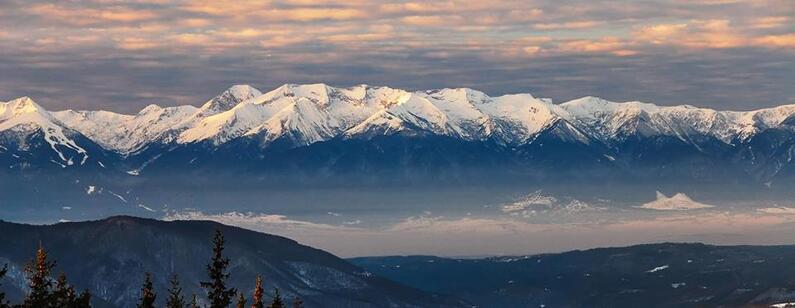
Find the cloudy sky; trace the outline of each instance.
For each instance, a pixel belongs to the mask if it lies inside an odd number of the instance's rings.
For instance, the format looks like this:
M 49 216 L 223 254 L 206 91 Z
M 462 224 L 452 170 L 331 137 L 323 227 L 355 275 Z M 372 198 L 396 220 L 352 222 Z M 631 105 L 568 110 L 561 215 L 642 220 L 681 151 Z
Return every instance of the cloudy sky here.
M 151 102 L 162 105 L 199 104 L 233 84 L 249 84 L 266 91 L 285 83 L 327 83 L 338 87 L 359 84 L 385 85 L 413 90 L 446 87 L 472 87 L 492 95 L 526 92 L 560 101 L 593 94 L 613 100 L 640 100 L 664 104 L 688 104 L 725 109 L 750 109 L 795 102 L 795 0 L 704 0 L 586 1 L 544 0 L 534 1 L 423 1 L 413 2 L 352 0 L 346 1 L 299 0 L 295 1 L 173 1 L 159 0 L 129 1 L 99 0 L 42 2 L 38 1 L 0 0 L 0 101 L 28 95 L 49 109 L 97 108 L 133 113 Z

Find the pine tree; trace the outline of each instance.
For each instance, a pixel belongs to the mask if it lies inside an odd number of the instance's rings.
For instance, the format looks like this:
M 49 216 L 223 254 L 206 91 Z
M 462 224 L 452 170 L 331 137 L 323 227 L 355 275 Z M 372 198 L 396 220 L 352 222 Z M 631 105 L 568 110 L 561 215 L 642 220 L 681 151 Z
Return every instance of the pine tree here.
M 179 282 L 178 275 L 174 273 L 170 281 L 170 287 L 168 291 L 169 295 L 166 305 L 167 308 L 185 308 L 185 302 L 184 298 L 182 294 L 182 289 Z
M 239 308 L 245 308 L 246 304 L 246 300 L 244 294 L 242 293 L 238 293 L 237 303 L 236 307 Z
M 274 296 L 269 308 L 285 308 L 284 304 L 280 295 L 279 289 L 278 288 L 274 288 Z
M 261 276 L 258 275 L 256 279 L 256 283 L 253 296 L 253 301 L 252 308 L 264 308 L 263 297 L 264 291 L 262 287 L 262 281 Z
M 231 303 L 233 298 L 238 291 L 234 288 L 227 289 L 225 280 L 230 276 L 226 271 L 230 261 L 229 259 L 223 256 L 224 242 L 224 237 L 220 231 L 216 230 L 213 242 L 214 245 L 211 263 L 207 265 L 207 270 L 210 281 L 205 282 L 201 282 L 201 286 L 207 290 L 211 308 L 227 308 Z
M 79 308 L 90 308 L 91 306 L 90 302 L 91 300 L 91 295 L 89 291 L 88 290 L 84 290 L 77 298 L 74 303 L 74 307 Z
M 56 264 L 47 260 L 47 253 L 40 244 L 35 257 L 25 268 L 25 271 L 28 277 L 30 291 L 24 300 L 22 307 L 48 307 L 50 303 L 52 295 L 51 289 L 52 285 L 49 277 L 52 269 Z
M 154 293 L 152 279 L 150 272 L 145 273 L 145 279 L 141 291 L 141 295 L 140 302 L 137 307 L 140 308 L 155 308 L 154 304 L 156 299 L 156 294 Z
M 197 296 L 198 295 L 194 294 L 192 295 L 192 299 L 189 307 L 192 308 L 199 308 L 198 302 L 197 300 Z
M 295 297 L 292 304 L 292 308 L 303 308 L 303 302 L 299 297 Z
M 0 308 L 10 308 L 10 307 L 9 303 L 5 300 L 5 294 L 6 293 L 2 292 L 2 288 L 0 288 Z M 1 270 L 0 268 L 0 281 L 7 273 L 8 269 L 8 265 L 6 263 Z
M 66 276 L 63 272 L 58 277 L 55 284 L 55 289 L 52 294 L 52 304 L 56 307 L 72 307 L 76 304 L 77 297 L 76 293 L 73 287 L 68 284 Z

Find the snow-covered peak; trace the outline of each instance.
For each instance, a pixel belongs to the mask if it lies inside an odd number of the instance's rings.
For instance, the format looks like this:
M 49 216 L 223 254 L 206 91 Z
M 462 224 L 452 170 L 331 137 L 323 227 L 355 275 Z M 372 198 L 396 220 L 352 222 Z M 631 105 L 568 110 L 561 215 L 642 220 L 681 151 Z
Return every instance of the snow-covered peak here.
M 36 103 L 29 97 L 21 97 L 16 99 L 9 101 L 5 103 L 0 103 L 0 121 L 4 121 L 12 118 L 26 114 L 38 114 L 43 117 L 49 117 L 48 113 L 42 107 Z
M 284 105 L 272 103 L 265 104 L 259 100 L 271 93 L 260 96 L 253 100 L 249 100 L 237 105 L 230 110 L 206 117 L 197 122 L 192 126 L 179 133 L 177 140 L 180 143 L 191 143 L 206 140 L 211 140 L 217 144 L 222 143 L 245 134 L 254 127 L 261 124 Z
M 148 105 L 138 112 L 138 115 L 143 115 L 150 114 L 162 111 L 163 109 L 164 108 L 160 106 L 155 104 L 151 104 L 149 105 Z
M 635 101 L 622 103 L 609 101 L 602 98 L 591 96 L 581 97 L 561 104 L 559 105 L 568 112 L 572 116 L 576 118 L 592 118 L 603 117 L 617 112 L 621 112 L 627 114 L 639 114 L 643 112 L 649 113 L 658 112 L 661 108 L 653 104 Z
M 317 83 L 315 84 L 305 84 L 301 85 L 297 84 L 292 84 L 288 85 L 288 86 L 295 96 L 304 97 L 314 97 L 319 98 L 329 96 L 327 95 L 331 92 L 335 90 L 325 84 L 321 83 Z
M 199 109 L 190 105 L 170 107 L 162 107 L 155 105 L 150 105 L 142 110 L 135 116 L 136 122 L 158 122 L 161 120 L 173 121 L 182 117 L 190 115 L 197 111 Z
M 490 100 L 489 96 L 482 92 L 468 88 L 446 88 L 442 89 L 423 91 L 427 96 L 436 100 L 443 101 L 449 101 L 466 102 L 472 104 L 480 104 L 489 102 Z
M 37 126 L 46 125 L 52 121 L 50 114 L 43 108 L 28 97 L 21 97 L 4 103 L 0 103 L 0 130 L 8 129 L 21 124 L 33 124 Z
M 258 97 L 263 94 L 257 89 L 248 85 L 234 85 L 217 96 L 208 101 L 200 107 L 200 116 L 207 116 L 212 115 L 232 109 L 235 106 L 244 101 Z
M 695 107 L 690 105 L 662 106 L 637 101 L 621 103 L 613 102 L 595 97 L 585 97 L 561 104 L 580 124 L 586 127 L 606 143 L 613 142 L 629 135 L 670 135 L 689 143 L 693 134 L 713 137 L 727 144 L 737 139 L 744 140 L 763 130 L 783 125 L 795 116 L 795 105 L 786 105 L 746 112 L 726 111 Z
M 68 127 L 81 133 L 103 147 L 123 154 L 127 154 L 167 136 L 167 132 L 178 127 L 182 123 L 198 112 L 198 108 L 190 106 L 162 107 L 154 104 L 146 107 L 136 114 L 128 115 L 105 111 L 77 111 L 69 110 L 50 113 Z
M 759 125 L 766 128 L 769 127 L 774 127 L 782 123 L 795 114 L 795 104 L 788 105 L 783 105 L 771 108 L 768 108 L 745 112 L 738 113 L 740 116 L 740 121 L 743 123 Z
M 249 85 L 234 85 L 198 108 L 193 106 L 163 107 L 151 105 L 132 116 L 103 111 L 66 111 L 51 113 L 54 118 L 105 147 L 126 155 L 154 142 L 183 144 L 204 141 L 220 144 L 238 138 L 255 138 L 265 144 L 284 137 L 298 146 L 340 137 L 386 135 L 401 132 L 408 134 L 434 134 L 471 141 L 492 139 L 502 143 L 516 145 L 530 142 L 551 127 L 565 127 L 575 138 L 566 141 L 590 142 L 596 139 L 607 145 L 616 144 L 629 137 L 670 136 L 689 142 L 697 136 L 711 136 L 727 143 L 744 139 L 768 128 L 785 127 L 795 130 L 795 104 L 747 112 L 718 111 L 686 105 L 676 106 L 661 106 L 637 101 L 615 102 L 590 96 L 559 104 L 527 94 L 512 94 L 492 97 L 482 92 L 468 88 L 449 88 L 413 92 L 394 88 L 363 85 L 341 88 L 319 84 L 285 84 L 264 94 Z M 21 98 L 0 106 L 0 119 L 20 117 L 10 115 L 43 110 L 27 98 Z M 37 113 L 46 119 L 51 114 L 45 111 Z
M 511 144 L 518 144 L 526 142 L 533 139 L 538 134 L 555 123 L 560 119 L 568 119 L 568 113 L 559 106 L 550 103 L 550 102 L 536 98 L 530 94 L 509 94 L 497 97 L 493 97 L 489 103 L 485 104 L 477 105 L 478 109 L 489 116 L 491 122 L 494 123 L 494 133 L 501 141 Z
M 449 133 L 465 140 L 472 140 L 485 139 L 492 133 L 493 127 L 489 117 L 479 106 L 492 101 L 486 94 L 471 89 L 463 88 L 456 89 L 445 89 L 429 91 L 418 94 L 432 104 L 439 111 L 440 119 L 444 119 L 443 123 L 447 126 Z
M 86 151 L 71 139 L 67 130 L 63 128 L 61 123 L 56 119 L 46 110 L 40 106 L 28 97 L 22 97 L 5 103 L 0 103 L 0 132 L 9 131 L 18 133 L 17 138 L 23 139 L 33 133 L 39 132 L 43 135 L 44 140 L 57 155 L 59 159 L 66 163 L 60 165 L 64 166 L 74 164 L 69 152 L 79 155 L 79 160 L 81 164 L 85 162 L 88 157 Z
M 611 112 L 615 110 L 617 103 L 612 102 L 598 97 L 590 96 L 575 99 L 561 104 L 561 106 L 574 116 L 581 117 L 589 116 L 600 113 Z
M 247 99 L 255 97 L 262 95 L 261 91 L 249 85 L 234 85 L 224 92 L 229 93 L 234 97 L 240 99 L 241 101 Z
M 732 141 L 735 125 L 721 113 L 711 109 L 693 107 L 689 105 L 667 106 L 659 106 L 649 103 L 634 101 L 618 103 L 595 97 L 584 97 L 564 103 L 560 105 L 582 126 L 586 128 L 597 138 L 608 144 L 620 141 L 629 136 L 647 136 L 664 135 L 673 136 L 689 143 L 689 137 L 695 134 L 714 137 L 727 143 Z
M 373 90 L 364 85 L 355 86 L 350 88 L 335 88 L 322 84 L 299 85 L 287 84 L 274 90 L 244 102 L 227 111 L 204 119 L 191 128 L 180 134 L 178 142 L 187 143 L 209 140 L 217 144 L 242 136 L 260 137 L 262 141 L 269 142 L 285 136 L 298 144 L 307 144 L 332 138 L 354 126 L 385 106 L 380 100 L 388 98 L 383 89 Z
M 258 103 L 267 103 L 273 100 L 286 97 L 303 97 L 318 102 L 327 102 L 330 94 L 334 89 L 325 84 L 318 83 L 316 84 L 285 84 L 257 98 Z
M 725 117 L 734 123 L 733 127 L 733 131 L 739 139 L 744 140 L 749 138 L 759 132 L 769 128 L 778 127 L 782 125 L 792 125 L 793 117 L 795 117 L 795 103 L 788 105 L 783 105 L 775 107 L 756 110 L 743 112 L 725 111 L 720 113 Z

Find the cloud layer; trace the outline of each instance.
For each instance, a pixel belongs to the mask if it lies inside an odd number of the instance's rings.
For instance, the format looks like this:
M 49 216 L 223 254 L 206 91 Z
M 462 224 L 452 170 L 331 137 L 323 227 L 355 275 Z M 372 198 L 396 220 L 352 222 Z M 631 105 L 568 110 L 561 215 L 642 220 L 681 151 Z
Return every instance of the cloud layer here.
M 412 89 L 463 86 L 481 89 L 492 94 L 527 91 L 561 100 L 592 94 L 618 100 L 640 99 L 667 104 L 686 103 L 722 108 L 753 108 L 795 101 L 795 92 L 789 84 L 795 77 L 795 4 L 787 0 L 721 1 L 708 0 L 690 1 L 668 0 L 628 2 L 598 1 L 364 1 L 180 1 L 146 0 L 132 2 L 109 0 L 54 2 L 9 0 L 0 3 L 0 98 L 30 95 L 51 108 L 102 108 L 132 112 L 148 104 L 197 104 L 234 83 L 249 83 L 266 90 L 283 83 L 324 82 L 342 86 L 361 83 L 380 84 Z
M 167 220 L 185 220 L 189 219 L 210 220 L 254 230 L 285 236 L 311 246 L 327 250 L 340 256 L 399 255 L 424 254 L 454 256 L 481 255 L 516 255 L 563 251 L 594 247 L 617 246 L 654 242 L 703 242 L 719 244 L 774 244 L 791 243 L 791 235 L 795 230 L 795 215 L 782 215 L 782 211 L 791 214 L 793 209 L 782 210 L 759 209 L 755 212 L 706 211 L 699 213 L 667 212 L 671 214 L 647 218 L 631 218 L 583 223 L 535 223 L 511 217 L 444 217 L 427 214 L 412 217 L 379 227 L 359 227 L 316 223 L 292 219 L 279 215 L 234 212 L 214 214 L 192 211 L 169 213 L 163 218 Z

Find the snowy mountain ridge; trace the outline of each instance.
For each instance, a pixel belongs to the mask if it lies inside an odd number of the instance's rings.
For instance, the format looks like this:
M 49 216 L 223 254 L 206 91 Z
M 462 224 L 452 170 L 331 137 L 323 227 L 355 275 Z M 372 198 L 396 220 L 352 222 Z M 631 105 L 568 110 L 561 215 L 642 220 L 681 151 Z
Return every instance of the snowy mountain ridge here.
M 43 138 L 52 150 L 57 154 L 59 159 L 68 165 L 74 164 L 73 160 L 65 155 L 63 151 L 67 149 L 77 152 L 81 156 L 80 165 L 84 164 L 88 156 L 87 152 L 68 137 L 71 133 L 62 123 L 28 97 L 23 97 L 4 103 L 0 102 L 0 133 L 9 131 L 14 132 L 18 132 L 20 136 L 34 132 L 39 132 L 43 134 Z M 24 140 L 18 140 L 19 143 L 24 144 Z
M 286 84 L 266 93 L 247 85 L 236 85 L 199 106 L 162 107 L 151 104 L 136 114 L 122 114 L 106 111 L 46 111 L 26 96 L 0 105 L 0 133 L 15 131 L 28 133 L 39 129 L 64 162 L 71 160 L 58 151 L 64 148 L 88 155 L 71 137 L 79 133 L 108 151 L 124 156 L 135 155 L 153 145 L 177 146 L 196 144 L 206 144 L 216 147 L 237 139 L 251 140 L 265 148 L 275 141 L 285 141 L 293 148 L 331 140 L 368 140 L 380 136 L 438 136 L 468 142 L 491 141 L 509 149 L 533 143 L 539 138 L 549 136 L 568 143 L 589 146 L 598 144 L 607 148 L 616 148 L 627 142 L 662 137 L 675 139 L 702 152 L 705 140 L 714 140 L 729 146 L 745 142 L 762 132 L 773 129 L 795 132 L 795 105 L 786 105 L 752 111 L 720 111 L 686 105 L 662 106 L 635 101 L 618 103 L 595 97 L 585 97 L 558 104 L 529 94 L 512 94 L 492 97 L 482 92 L 466 88 L 413 91 L 364 85 L 340 89 L 323 84 Z M 601 155 L 613 160 L 612 154 Z

